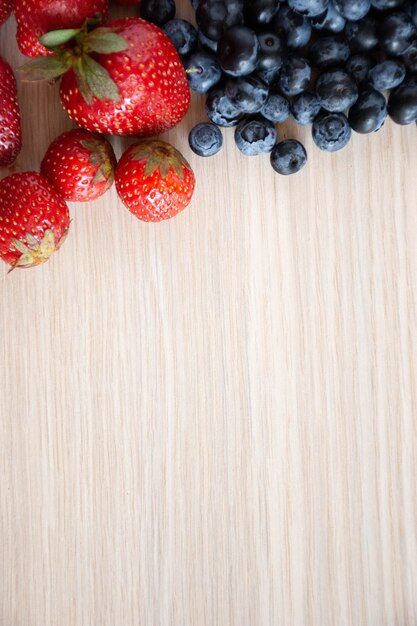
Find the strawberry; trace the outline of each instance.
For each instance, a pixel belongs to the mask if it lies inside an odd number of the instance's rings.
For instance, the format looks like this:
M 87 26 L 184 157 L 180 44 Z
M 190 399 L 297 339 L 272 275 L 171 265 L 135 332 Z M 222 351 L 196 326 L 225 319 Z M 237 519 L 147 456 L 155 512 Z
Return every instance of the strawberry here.
M 42 43 L 54 51 L 54 56 L 32 60 L 21 68 L 29 79 L 52 79 L 62 75 L 60 90 L 61 101 L 68 114 L 78 125 L 91 131 L 107 134 L 146 136 L 154 135 L 169 129 L 179 122 L 187 112 L 190 102 L 190 95 L 187 78 L 179 56 L 170 40 L 160 28 L 139 18 L 125 18 L 108 23 L 107 27 L 99 27 L 89 32 L 86 27 L 75 34 L 75 44 L 71 43 L 72 31 L 54 31 L 41 38 Z
M 35 172 L 25 172 L 8 176 L 0 181 L 0 258 L 14 268 L 28 268 L 45 262 L 62 244 L 68 232 L 70 221 L 69 211 L 65 201 L 60 198 L 52 186 L 42 175 Z
M 14 0 L 14 11 L 17 23 L 17 41 L 20 51 L 25 55 L 31 57 L 42 55 L 52 55 L 51 51 L 47 50 L 38 40 L 40 36 L 52 30 L 64 28 L 69 29 L 76 29 L 82 26 L 87 18 L 97 17 L 99 21 L 107 19 L 108 13 L 108 0 L 61 0 L 57 1 L 45 0 Z
M 48 149 L 41 164 L 41 172 L 50 182 L 64 200 L 82 202 L 95 200 L 104 194 L 112 186 L 114 179 L 114 169 L 116 165 L 116 159 L 111 145 L 106 139 L 94 135 L 83 129 L 74 129 L 62 134 L 54 140 Z
M 4 23 L 7 20 L 11 13 L 13 8 L 13 0 L 0 0 L 0 25 Z
M 16 90 L 16 81 L 12 70 L 10 66 L 5 60 L 0 57 L 0 166 L 9 165 L 13 163 L 20 151 L 22 142 L 21 137 L 21 130 L 20 113 Z
M 157 140 L 144 140 L 130 146 L 122 156 L 117 166 L 115 175 L 117 192 L 127 208 L 141 220 L 157 222 L 168 219 L 175 216 L 189 204 L 195 188 L 195 178 L 192 169 L 181 153 L 170 144 Z

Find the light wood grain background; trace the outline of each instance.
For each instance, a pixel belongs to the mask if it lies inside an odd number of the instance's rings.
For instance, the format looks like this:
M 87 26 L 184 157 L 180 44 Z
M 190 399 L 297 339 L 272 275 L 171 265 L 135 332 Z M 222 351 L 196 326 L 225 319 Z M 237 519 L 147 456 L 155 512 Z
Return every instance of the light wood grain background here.
M 192 109 L 180 127 L 166 135 L 192 162 L 199 184 L 191 207 L 171 221 L 157 225 L 141 223 L 119 204 L 114 189 L 97 204 L 72 206 L 73 224 L 67 244 L 45 266 L 6 275 L 6 266 L 0 268 L 0 391 L 0 625 L 7 626 L 416 626 L 417 622 L 417 358 L 417 128 L 397 128 L 390 122 L 374 137 L 355 136 L 347 149 L 332 156 L 313 147 L 309 131 L 287 125 L 287 133 L 304 139 L 311 159 L 302 174 L 287 179 L 273 173 L 266 158 L 243 158 L 233 145 L 233 131 L 226 132 L 224 152 L 208 161 L 194 156 L 187 147 L 187 130 L 204 117 L 201 98 L 194 97 Z M 20 85 L 25 147 L 12 171 L 38 167 L 49 141 L 71 125 L 61 110 L 57 91 L 43 85 Z M 0 53 L 16 66 L 22 62 L 14 41 L 15 26 L 12 20 L 1 31 Z M 189 15 L 189 2 L 183 0 L 179 15 Z M 126 142 L 115 140 L 118 155 Z

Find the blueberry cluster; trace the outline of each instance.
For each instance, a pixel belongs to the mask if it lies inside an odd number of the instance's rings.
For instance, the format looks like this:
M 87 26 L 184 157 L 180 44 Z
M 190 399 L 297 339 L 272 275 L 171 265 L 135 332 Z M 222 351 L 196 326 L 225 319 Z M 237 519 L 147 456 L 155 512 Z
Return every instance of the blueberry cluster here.
M 312 138 L 319 149 L 332 152 L 341 149 L 349 142 L 352 132 L 368 133 L 380 130 L 388 114 L 397 124 L 408 124 L 417 121 L 417 0 L 191 0 L 195 13 L 197 28 L 187 21 L 173 18 L 162 25 L 183 59 L 191 89 L 206 94 L 206 111 L 211 123 L 202 123 L 190 132 L 189 142 L 192 149 L 201 156 L 213 155 L 222 147 L 222 136 L 218 127 L 235 127 L 236 146 L 247 156 L 270 152 L 273 169 L 282 174 L 297 172 L 306 164 L 307 154 L 301 143 L 294 140 L 278 141 L 276 126 L 291 116 L 300 125 L 312 124 Z M 172 5 L 173 0 L 152 0 L 154 5 L 161 4 L 159 15 L 165 3 Z

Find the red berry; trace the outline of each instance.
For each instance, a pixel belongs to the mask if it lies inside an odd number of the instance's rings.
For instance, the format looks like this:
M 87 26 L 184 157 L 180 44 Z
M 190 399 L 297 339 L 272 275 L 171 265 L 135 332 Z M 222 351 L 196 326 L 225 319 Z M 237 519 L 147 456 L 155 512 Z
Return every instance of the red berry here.
M 170 144 L 157 140 L 144 140 L 129 147 L 122 156 L 116 168 L 116 187 L 119 195 L 126 207 L 141 220 L 157 222 L 171 218 L 180 212 L 190 203 L 195 187 L 195 178 L 192 169 L 181 153 Z
M 22 140 L 21 137 L 21 126 L 19 105 L 17 99 L 15 78 L 12 70 L 9 64 L 0 57 L 0 166 L 9 165 L 13 163 L 21 149 Z
M 108 141 L 83 129 L 73 129 L 57 137 L 49 147 L 41 164 L 41 172 L 51 183 L 64 200 L 79 202 L 92 201 L 103 195 L 111 186 L 114 180 L 114 169 L 116 165 L 116 159 L 112 147 Z
M 7 20 L 11 13 L 13 8 L 13 0 L 0 0 L 0 25 L 4 23 Z
M 0 181 L 0 258 L 10 265 L 12 270 L 16 267 L 26 268 L 38 265 L 45 262 L 61 246 L 67 235 L 70 223 L 69 211 L 65 201 L 60 198 L 53 187 L 42 175 L 35 172 L 25 172 L 8 176 Z

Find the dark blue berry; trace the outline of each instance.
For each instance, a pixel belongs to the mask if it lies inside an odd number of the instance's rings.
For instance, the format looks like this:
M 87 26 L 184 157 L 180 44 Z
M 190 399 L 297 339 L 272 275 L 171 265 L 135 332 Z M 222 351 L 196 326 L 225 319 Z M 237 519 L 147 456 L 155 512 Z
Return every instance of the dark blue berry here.
M 212 156 L 219 152 L 223 144 L 223 138 L 220 129 L 215 125 L 211 123 L 199 123 L 190 131 L 188 139 L 190 147 L 197 155 L 204 157 Z
M 225 86 L 225 92 L 234 106 L 243 113 L 249 114 L 259 112 L 262 108 L 266 101 L 268 96 L 268 86 L 255 75 L 237 78 L 228 80 Z
M 417 40 L 414 40 L 403 55 L 401 55 L 401 60 L 405 67 L 408 72 L 412 74 L 417 74 Z
M 348 59 L 350 52 L 348 44 L 344 40 L 333 35 L 320 37 L 310 48 L 310 59 L 313 65 L 320 67 L 329 67 L 333 65 L 343 64 Z
M 311 23 L 309 19 L 294 11 L 286 4 L 282 4 L 272 23 L 275 31 L 281 38 L 282 35 L 288 46 L 295 49 L 304 47 L 310 40 L 312 31 Z
M 329 0 L 288 0 L 288 6 L 293 10 L 307 17 L 315 17 L 323 14 L 326 10 L 329 4 Z
M 351 51 L 361 52 L 373 50 L 378 45 L 378 22 L 376 18 L 367 14 L 365 17 L 357 21 L 348 21 L 345 27 L 344 33 L 350 47 Z
M 282 66 L 279 78 L 279 85 L 282 93 L 288 96 L 293 96 L 303 92 L 308 88 L 311 76 L 311 68 L 307 61 L 304 57 L 294 54 L 290 54 Z
M 247 156 L 255 156 L 264 153 L 270 152 L 273 148 L 276 142 L 277 134 L 274 124 L 260 116 L 254 117 L 246 117 L 241 120 L 235 130 L 235 141 L 237 146 L 242 153 Z
M 281 123 L 287 120 L 290 114 L 290 105 L 287 99 L 282 95 L 278 93 L 270 92 L 268 97 L 260 112 L 262 116 L 272 122 L 277 123 Z
M 344 70 L 338 69 L 327 71 L 321 74 L 317 80 L 316 85 L 316 93 L 320 101 L 322 107 L 328 111 L 333 112 L 341 112 L 353 105 L 358 96 L 358 88 L 355 80 Z
M 305 165 L 307 161 L 307 153 L 303 145 L 298 141 L 293 139 L 289 139 L 277 143 L 271 152 L 270 161 L 273 168 L 277 173 L 284 175 L 291 175 L 301 170 Z
M 196 52 L 184 60 L 184 65 L 190 88 L 195 91 L 201 93 L 206 93 L 215 85 L 220 81 L 222 74 L 220 66 L 214 55 L 208 52 Z
M 351 21 L 359 20 L 365 16 L 368 12 L 370 8 L 370 0 L 333 0 L 336 9 L 348 20 L 353 20 Z
M 312 126 L 312 133 L 313 139 L 318 148 L 325 151 L 334 152 L 341 149 L 346 146 L 350 139 L 351 135 L 351 129 L 348 121 L 346 117 L 343 113 L 334 113 L 324 112 L 315 119 Z
M 390 10 L 398 8 L 402 6 L 404 2 L 404 0 L 371 0 L 371 3 L 374 8 L 379 10 L 384 11 Z
M 312 123 L 322 108 L 320 102 L 316 95 L 310 92 L 305 92 L 293 98 L 291 108 L 291 112 L 293 117 L 298 124 L 304 125 Z
M 236 126 L 243 115 L 232 103 L 226 94 L 223 87 L 216 87 L 207 95 L 205 106 L 208 117 L 216 125 L 224 127 L 229 127 Z
M 405 53 L 408 47 L 410 46 L 417 35 L 416 28 L 407 14 L 399 12 L 400 13 L 393 13 L 385 17 L 380 25 L 379 32 L 379 36 L 380 46 L 383 51 L 394 56 L 399 56 Z
M 347 61 L 345 66 L 347 71 L 352 75 L 358 85 L 363 85 L 367 83 L 368 79 L 368 73 L 371 68 L 375 65 L 375 60 L 370 56 L 363 53 L 358 53 L 350 56 Z
M 199 30 L 198 33 L 198 39 L 201 46 L 203 48 L 215 53 L 216 55 L 218 46 L 218 41 L 213 40 L 207 37 L 203 34 L 201 30 Z
M 227 29 L 233 26 L 244 23 L 244 0 L 201 0 L 196 11 L 196 19 L 199 29 L 210 39 L 215 40 L 219 40 Z
M 377 64 L 369 71 L 368 76 L 369 83 L 375 90 L 382 91 L 392 89 L 400 85 L 405 78 L 406 73 L 404 65 L 401 62 L 393 60 L 386 60 Z
M 359 133 L 370 133 L 379 130 L 383 125 L 387 115 L 387 105 L 384 97 L 379 91 L 373 90 L 368 90 L 361 93 L 355 104 L 350 108 L 348 116 L 349 123 L 352 129 Z
M 226 73 L 233 76 L 241 76 L 251 74 L 256 68 L 258 61 L 260 49 L 260 45 L 255 32 L 246 26 L 238 25 L 230 28 L 225 32 L 219 41 L 217 54 L 217 58 L 222 69 Z
M 407 125 L 417 120 L 417 84 L 414 80 L 404 83 L 391 92 L 388 101 L 388 112 L 393 121 L 402 125 Z
M 269 70 L 257 70 L 256 74 L 265 84 L 270 85 L 277 83 L 279 76 L 280 71 L 280 67 L 276 67 L 278 68 L 273 68 Z
M 175 0 L 142 0 L 140 7 L 140 15 L 142 18 L 159 26 L 163 26 L 167 22 L 175 16 L 176 9 Z
M 247 3 L 247 14 L 249 22 L 254 22 L 258 24 L 263 25 L 269 24 L 274 16 L 278 11 L 280 4 L 280 0 L 253 0 Z
M 190 54 L 195 51 L 198 41 L 198 35 L 197 31 L 191 23 L 186 20 L 180 19 L 172 19 L 165 24 L 163 29 L 180 55 L 182 56 Z
M 339 33 L 343 31 L 346 23 L 346 19 L 338 12 L 334 6 L 333 2 L 331 0 L 325 13 L 321 15 L 311 19 L 311 24 L 314 30 L 320 31 L 325 30 L 335 33 Z
M 257 68 L 258 71 L 269 71 L 275 69 L 280 69 L 283 63 L 284 58 L 285 48 L 281 38 L 275 34 L 270 32 L 258 33 L 258 37 L 260 48 L 260 50 Z

